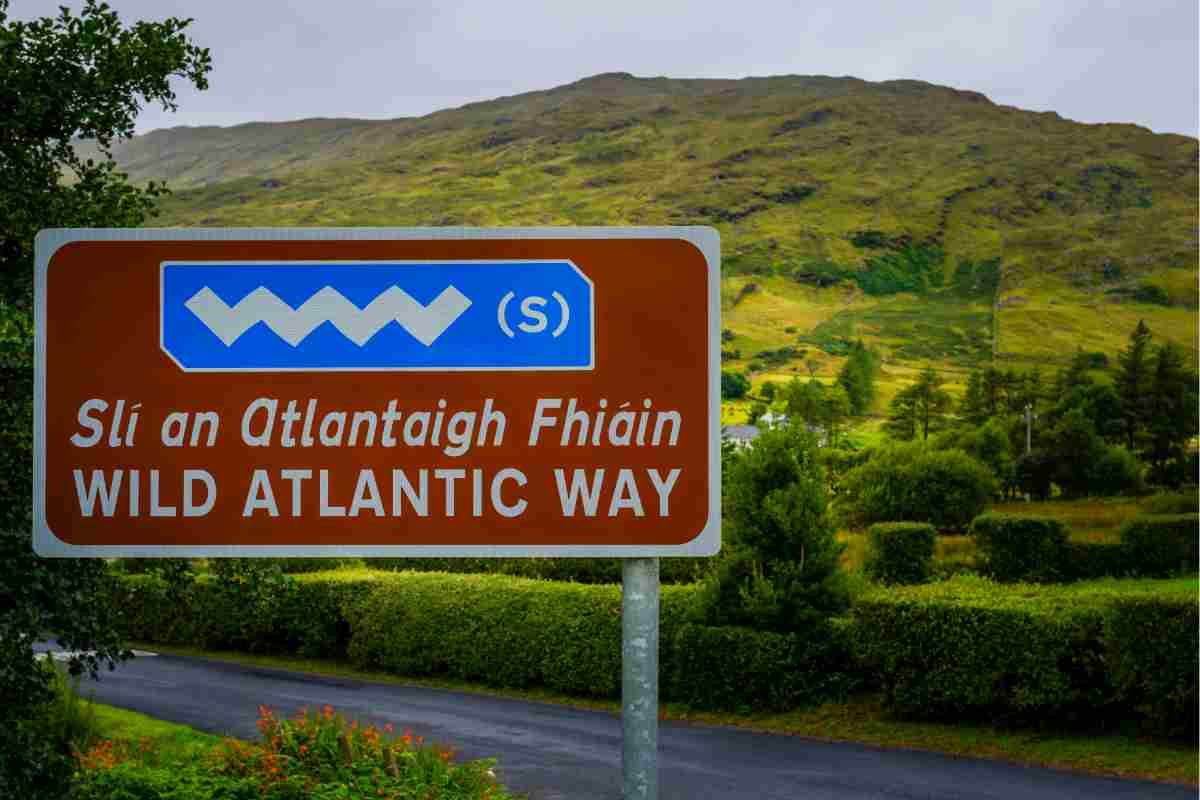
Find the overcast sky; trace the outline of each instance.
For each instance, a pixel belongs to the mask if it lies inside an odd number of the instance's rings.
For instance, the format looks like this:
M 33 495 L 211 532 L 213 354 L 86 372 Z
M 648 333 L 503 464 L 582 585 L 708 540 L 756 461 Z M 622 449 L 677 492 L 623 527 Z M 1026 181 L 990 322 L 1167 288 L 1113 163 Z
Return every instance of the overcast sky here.
M 1200 104 L 1197 0 L 1004 0 L 823 1 L 695 0 L 195 0 L 107 0 L 127 20 L 193 16 L 192 38 L 212 51 L 214 65 L 208 92 L 181 90 L 177 114 L 148 107 L 139 121 L 139 132 L 175 125 L 223 125 L 317 117 L 389 118 L 419 115 L 469 102 L 553 87 L 601 72 L 622 71 L 641 76 L 732 78 L 781 74 L 851 75 L 869 80 L 908 78 L 982 92 L 995 102 L 1032 110 L 1050 110 L 1081 122 L 1132 122 L 1157 131 L 1197 135 Z M 11 15 L 24 18 L 49 13 L 61 3 L 78 10 L 81 0 L 12 0 Z

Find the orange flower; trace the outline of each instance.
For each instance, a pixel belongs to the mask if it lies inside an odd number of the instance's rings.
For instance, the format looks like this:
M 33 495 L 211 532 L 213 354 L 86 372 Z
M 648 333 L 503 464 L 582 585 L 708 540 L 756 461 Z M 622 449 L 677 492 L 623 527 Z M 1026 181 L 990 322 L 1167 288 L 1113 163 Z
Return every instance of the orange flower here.
M 331 719 L 333 716 L 333 709 L 331 705 L 326 704 L 323 709 L 323 714 L 325 719 Z
M 299 752 L 302 756 L 303 755 L 307 753 L 308 749 L 306 745 L 301 745 L 299 748 Z

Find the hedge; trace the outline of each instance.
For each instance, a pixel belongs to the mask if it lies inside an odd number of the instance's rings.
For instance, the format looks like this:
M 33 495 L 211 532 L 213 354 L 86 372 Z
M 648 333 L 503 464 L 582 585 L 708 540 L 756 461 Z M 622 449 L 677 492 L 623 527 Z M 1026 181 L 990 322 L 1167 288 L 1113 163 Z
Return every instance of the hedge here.
M 931 565 L 936 543 L 936 530 L 929 524 L 900 522 L 896 523 L 879 523 L 871 526 L 867 533 L 868 548 L 863 570 L 873 578 L 887 584 L 916 584 L 926 582 L 931 576 Z
M 845 625 L 833 624 L 804 636 L 763 632 L 737 627 L 714 627 L 686 624 L 670 640 L 670 697 L 697 709 L 782 710 L 843 698 L 862 682 L 850 657 Z
M 1044 582 L 1063 579 L 1067 553 L 1068 529 L 1059 519 L 991 513 L 977 516 L 971 523 L 970 532 L 982 556 L 987 573 L 998 581 L 1005 582 L 1025 581 Z
M 1123 525 L 1119 532 L 1129 569 L 1136 574 L 1148 577 L 1167 577 L 1179 574 L 1195 574 L 1200 567 L 1200 514 L 1188 514 L 1139 516 Z
M 939 583 L 874 591 L 858 599 L 852 617 L 804 634 L 774 634 L 742 628 L 715 628 L 692 625 L 698 588 L 666 585 L 661 594 L 660 696 L 701 708 L 744 710 L 779 709 L 838 698 L 862 682 L 879 685 L 890 708 L 903 714 L 940 718 L 1029 719 L 1145 719 L 1153 730 L 1173 734 L 1195 723 L 1188 714 L 1196 697 L 1196 589 L 1194 581 L 1101 581 L 1058 586 L 1023 584 L 1004 586 L 979 577 L 961 577 Z M 339 571 L 303 575 L 285 582 L 275 598 L 232 592 L 211 578 L 175 588 L 157 575 L 123 576 L 112 601 L 125 611 L 130 639 L 225 649 L 251 649 L 349 660 L 359 666 L 412 676 L 446 675 L 500 687 L 544 686 L 573 696 L 618 697 L 620 685 L 621 587 L 547 582 L 504 576 Z
M 1194 742 L 1198 734 L 1197 715 L 1198 704 L 1197 675 L 1200 671 L 1200 615 L 1194 598 L 1170 598 L 1144 597 L 1123 599 L 1114 602 L 1107 620 L 1107 656 L 1113 684 L 1118 698 L 1148 720 L 1152 730 L 1170 735 L 1184 736 Z
M 621 559 L 562 558 L 365 558 L 367 568 L 393 571 L 444 572 L 452 573 L 498 574 L 537 579 L 595 584 L 620 584 L 622 580 Z M 666 585 L 694 583 L 706 576 L 714 563 L 714 559 L 698 557 L 660 558 L 660 583 Z
M 862 666 L 879 680 L 888 707 L 900 715 L 952 720 L 965 718 L 995 721 L 1083 720 L 1092 725 L 1142 715 L 1156 733 L 1178 734 L 1182 709 L 1194 710 L 1197 680 L 1195 655 L 1197 602 L 1194 584 L 1183 580 L 1169 585 L 1111 580 L 1060 586 L 1001 586 L 986 579 L 963 577 L 937 584 L 873 592 L 859 599 L 854 609 L 853 649 Z M 1179 657 L 1168 670 L 1161 663 Z

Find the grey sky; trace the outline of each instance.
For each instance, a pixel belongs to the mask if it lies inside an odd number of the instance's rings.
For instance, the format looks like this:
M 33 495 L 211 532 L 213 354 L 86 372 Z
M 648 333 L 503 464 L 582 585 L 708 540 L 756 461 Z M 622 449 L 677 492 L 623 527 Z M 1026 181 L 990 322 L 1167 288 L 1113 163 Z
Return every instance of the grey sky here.
M 175 125 L 226 125 L 316 117 L 388 118 L 419 115 L 469 102 L 553 87 L 599 72 L 624 71 L 640 76 L 737 77 L 783 74 L 851 75 L 870 80 L 910 78 L 983 92 L 995 102 L 1033 110 L 1050 110 L 1081 122 L 1132 122 L 1157 131 L 1197 135 L 1200 112 L 1198 0 L 1008 0 L 1001 2 L 931 0 L 811 2 L 643 0 L 400 0 L 107 0 L 126 21 L 193 15 L 192 38 L 212 51 L 214 67 L 208 92 L 180 91 L 180 111 L 173 115 L 148 107 L 139 122 L 139 131 Z M 61 3 L 78 10 L 81 0 L 12 0 L 11 14 L 22 18 L 50 13 Z

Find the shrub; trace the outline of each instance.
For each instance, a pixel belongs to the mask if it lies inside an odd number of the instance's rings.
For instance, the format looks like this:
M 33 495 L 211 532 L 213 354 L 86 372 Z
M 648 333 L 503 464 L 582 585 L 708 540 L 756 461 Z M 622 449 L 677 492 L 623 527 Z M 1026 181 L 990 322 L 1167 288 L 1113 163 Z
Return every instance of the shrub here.
M 1182 736 L 1194 742 L 1197 734 L 1197 675 L 1200 671 L 1200 616 L 1194 598 L 1131 598 L 1115 601 L 1105 624 L 1108 663 L 1117 697 L 1144 717 L 1154 732 L 1170 736 Z
M 854 647 L 861 663 L 880 681 L 888 708 L 904 716 L 949 719 L 1027 720 L 1048 714 L 1086 714 L 1100 710 L 1109 689 L 1103 669 L 1100 608 L 1024 601 L 1010 592 L 997 591 L 986 580 L 960 578 L 938 584 L 869 595 L 857 601 L 853 613 L 858 626 Z
M 826 489 L 815 438 L 798 423 L 787 427 L 763 430 L 752 448 L 728 455 L 723 488 L 723 507 L 729 551 L 705 585 L 697 607 L 697 620 L 708 624 L 743 626 L 782 633 L 808 630 L 848 607 L 849 597 L 840 576 L 839 557 L 845 546 L 838 542 L 828 513 Z
M 1072 580 L 1085 580 L 1111 576 L 1120 577 L 1131 574 L 1124 546 L 1118 543 L 1100 542 L 1080 542 L 1068 541 L 1065 546 L 1063 577 Z
M 1200 494 L 1195 486 L 1191 488 L 1173 492 L 1156 494 L 1148 498 L 1141 507 L 1141 513 L 1148 515 L 1181 514 L 1191 514 L 1200 513 Z
M 722 371 L 721 376 L 721 397 L 725 400 L 734 400 L 742 398 L 750 389 L 751 384 L 748 378 L 742 373 L 738 372 Z
M 321 572 L 339 569 L 346 569 L 363 568 L 364 560 L 360 558 L 281 558 L 269 560 L 279 566 L 280 571 L 286 574 L 300 574 L 316 572 Z
M 443 674 L 496 686 L 519 687 L 541 685 L 564 693 L 609 697 L 616 696 L 620 685 L 621 593 L 619 587 L 539 582 L 504 576 L 402 573 L 377 583 L 374 589 L 345 604 L 351 635 L 347 653 L 354 664 L 409 675 Z M 660 647 L 663 674 L 669 673 L 669 658 L 661 643 L 669 641 L 695 591 L 686 587 L 664 587 L 661 594 Z
M 1031 581 L 1053 581 L 1063 577 L 1067 551 L 1068 532 L 1064 524 L 1058 519 L 989 513 L 977 517 L 971 524 L 970 533 L 975 540 L 988 574 L 1002 582 Z
M 686 624 L 680 627 L 670 643 L 673 698 L 697 709 L 746 711 L 753 710 L 780 710 L 843 698 L 859 682 L 850 668 L 851 660 L 843 636 L 831 635 L 837 629 L 822 625 L 816 635 L 782 634 L 737 627 L 715 627 Z
M 855 527 L 890 521 L 926 522 L 944 531 L 963 528 L 982 511 L 996 488 L 995 480 L 987 467 L 959 450 L 932 451 L 919 442 L 885 446 L 873 453 L 866 463 L 848 472 L 842 482 L 839 509 L 846 522 Z
M 932 525 L 921 523 L 880 523 L 870 527 L 867 534 L 868 546 L 864 569 L 874 579 L 883 583 L 910 584 L 922 583 L 929 579 L 931 564 L 936 542 L 936 532 Z
M 1121 542 L 1124 547 L 1129 570 L 1136 574 L 1151 577 L 1166 577 L 1183 573 L 1195 574 L 1200 566 L 1198 555 L 1200 548 L 1200 514 L 1188 514 L 1140 516 L 1124 524 L 1119 532 Z
M 564 581 L 592 584 L 619 584 L 622 580 L 622 564 L 620 559 L 584 558 L 369 558 L 364 560 L 369 568 L 391 571 L 442 572 L 476 574 L 500 574 L 545 580 Z M 683 584 L 696 582 L 706 576 L 711 570 L 714 560 L 706 557 L 660 558 L 660 583 L 665 584 Z
M 1089 494 L 1104 496 L 1133 493 L 1139 491 L 1143 486 L 1141 465 L 1130 451 L 1122 447 L 1107 447 L 1087 468 Z

